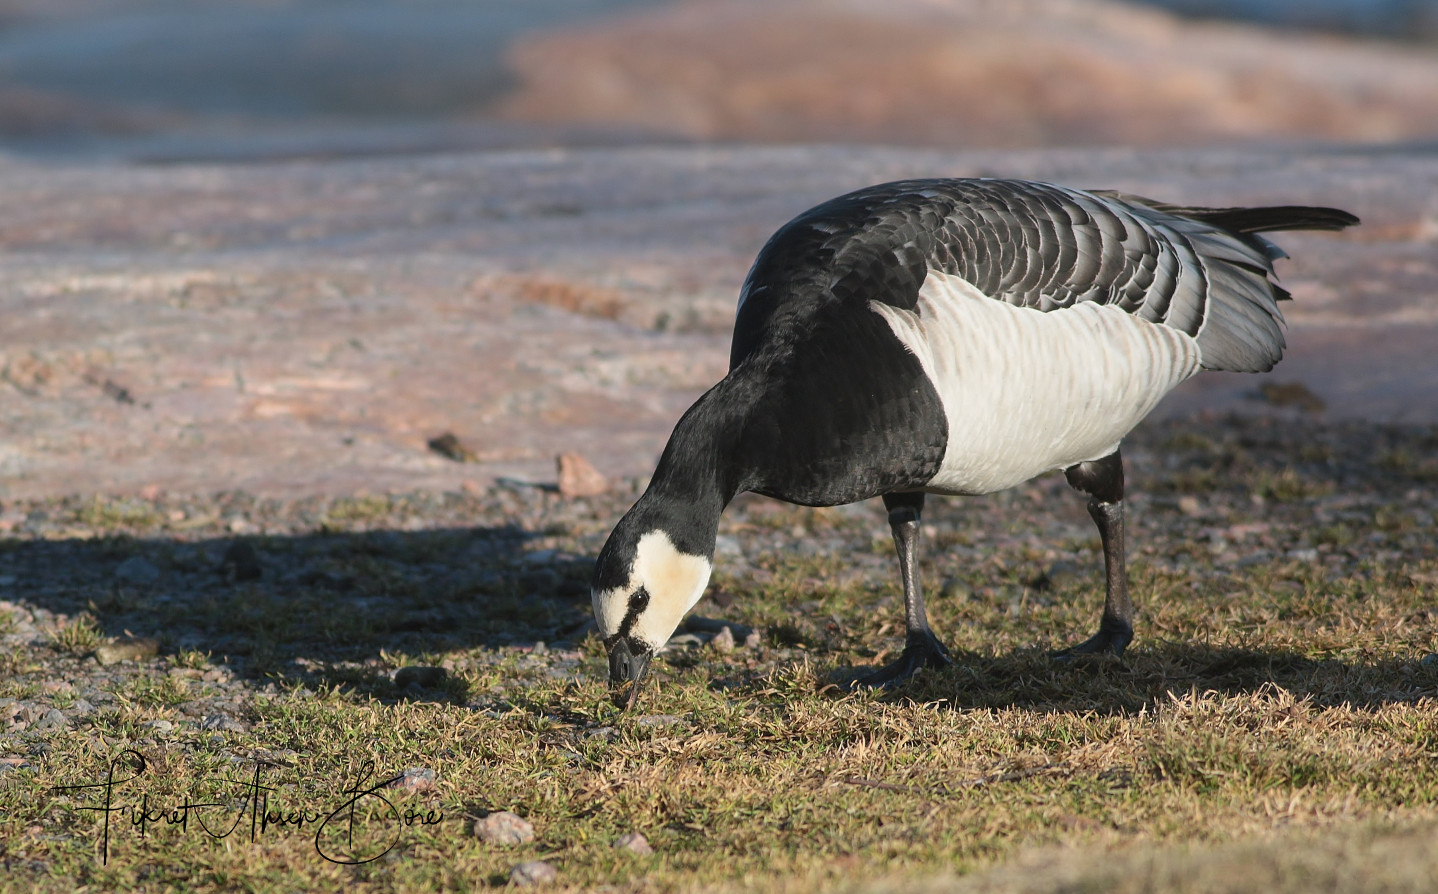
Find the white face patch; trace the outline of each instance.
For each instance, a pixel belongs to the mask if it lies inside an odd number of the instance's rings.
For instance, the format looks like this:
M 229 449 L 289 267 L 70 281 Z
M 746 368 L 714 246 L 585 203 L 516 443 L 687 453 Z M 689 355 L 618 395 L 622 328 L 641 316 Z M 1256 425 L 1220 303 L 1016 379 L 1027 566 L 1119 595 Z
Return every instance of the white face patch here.
M 651 530 L 639 538 L 629 580 L 627 585 L 591 594 L 601 636 L 608 637 L 618 633 L 631 608 L 632 598 L 642 588 L 648 595 L 648 604 L 637 614 L 628 634 L 656 651 L 665 644 L 685 614 L 702 596 L 712 571 L 712 564 L 705 557 L 681 553 L 666 533 L 660 530 Z

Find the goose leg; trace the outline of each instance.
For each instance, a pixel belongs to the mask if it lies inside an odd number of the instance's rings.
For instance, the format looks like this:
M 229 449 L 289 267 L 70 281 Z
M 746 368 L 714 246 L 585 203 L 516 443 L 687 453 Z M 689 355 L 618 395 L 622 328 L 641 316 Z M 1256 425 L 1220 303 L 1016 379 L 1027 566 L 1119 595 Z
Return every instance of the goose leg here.
M 946 647 L 935 637 L 929 626 L 919 581 L 918 558 L 921 516 L 924 500 L 923 492 L 885 494 L 883 500 L 886 507 L 899 561 L 904 592 L 906 612 L 906 645 L 900 657 L 894 662 L 856 681 L 861 686 L 886 687 L 898 684 L 925 667 L 941 668 L 952 663 Z
M 1106 576 L 1106 597 L 1098 632 L 1086 641 L 1056 653 L 1055 658 L 1067 659 L 1077 655 L 1109 652 L 1120 656 L 1133 637 L 1133 609 L 1128 590 L 1125 562 L 1124 521 L 1123 512 L 1124 476 L 1120 451 L 1097 460 L 1078 464 L 1066 470 L 1065 475 L 1070 485 L 1091 497 L 1087 507 L 1099 531 L 1104 553 Z

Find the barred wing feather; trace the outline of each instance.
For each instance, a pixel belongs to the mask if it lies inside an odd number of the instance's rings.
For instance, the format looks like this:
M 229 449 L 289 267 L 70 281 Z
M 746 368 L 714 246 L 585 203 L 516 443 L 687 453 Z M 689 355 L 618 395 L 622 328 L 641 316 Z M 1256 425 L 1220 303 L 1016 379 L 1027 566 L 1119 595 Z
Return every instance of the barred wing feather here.
M 1197 340 L 1204 369 L 1264 372 L 1279 360 L 1285 345 L 1278 302 L 1288 295 L 1273 280 L 1273 261 L 1284 253 L 1257 233 L 1293 229 L 1342 229 L 1358 219 L 1337 209 L 1288 206 L 1244 209 L 1181 207 L 1115 192 L 1084 191 L 1031 181 L 960 179 L 900 181 L 868 188 L 821 204 L 780 229 L 760 254 L 742 292 L 731 365 L 736 365 L 754 348 L 771 318 L 789 302 L 812 301 L 815 288 L 836 301 L 881 302 L 910 311 L 930 270 L 961 277 L 987 296 L 1014 305 L 1052 313 L 1082 302 L 1114 305 L 1134 316 L 1181 331 Z

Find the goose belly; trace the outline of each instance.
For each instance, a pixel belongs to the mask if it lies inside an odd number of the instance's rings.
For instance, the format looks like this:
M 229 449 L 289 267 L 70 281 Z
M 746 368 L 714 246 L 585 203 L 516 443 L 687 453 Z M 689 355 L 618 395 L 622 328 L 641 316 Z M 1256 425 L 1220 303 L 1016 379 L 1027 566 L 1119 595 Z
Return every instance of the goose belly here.
M 930 270 L 914 312 L 874 302 L 870 306 L 886 319 L 897 338 L 918 358 L 941 399 L 949 430 L 942 466 L 925 488 L 936 493 L 981 494 L 1006 489 L 1044 472 L 1107 456 L 1173 387 L 1199 370 L 1201 355 L 1193 339 L 1182 332 L 1137 318 L 1117 307 L 1086 302 L 1045 312 L 1011 305 L 985 295 L 961 278 Z

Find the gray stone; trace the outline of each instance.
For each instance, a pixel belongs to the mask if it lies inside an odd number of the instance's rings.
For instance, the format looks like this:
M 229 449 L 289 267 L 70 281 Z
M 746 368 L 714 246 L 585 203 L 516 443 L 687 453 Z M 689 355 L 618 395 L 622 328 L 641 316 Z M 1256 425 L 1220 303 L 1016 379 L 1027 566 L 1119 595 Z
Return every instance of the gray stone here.
M 535 838 L 533 826 L 528 821 L 509 811 L 496 811 L 476 821 L 474 828 L 474 835 L 487 843 L 503 845 L 516 845 L 526 843 Z
M 217 713 L 205 717 L 200 725 L 201 730 L 217 732 L 244 732 L 246 727 L 226 714 L 222 713 Z
M 60 710 L 51 708 L 47 711 L 39 718 L 34 722 L 32 728 L 36 730 L 63 729 L 69 725 L 69 720 Z
M 172 732 L 175 728 L 175 724 L 169 720 L 163 719 L 155 719 L 141 724 L 141 728 L 163 735 Z

